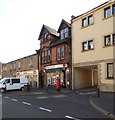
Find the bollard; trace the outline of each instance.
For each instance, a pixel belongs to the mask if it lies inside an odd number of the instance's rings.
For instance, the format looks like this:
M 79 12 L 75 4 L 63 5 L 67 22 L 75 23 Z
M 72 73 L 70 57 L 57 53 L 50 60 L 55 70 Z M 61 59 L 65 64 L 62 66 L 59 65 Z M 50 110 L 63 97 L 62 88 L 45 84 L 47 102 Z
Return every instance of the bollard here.
M 101 87 L 97 86 L 97 98 L 100 98 L 100 88 Z

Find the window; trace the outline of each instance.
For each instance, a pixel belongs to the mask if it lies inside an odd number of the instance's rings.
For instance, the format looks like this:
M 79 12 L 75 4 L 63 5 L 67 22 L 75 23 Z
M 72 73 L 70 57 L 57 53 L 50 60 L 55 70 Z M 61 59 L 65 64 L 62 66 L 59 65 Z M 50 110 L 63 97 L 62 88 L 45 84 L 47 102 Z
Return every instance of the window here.
M 113 6 L 113 12 L 112 12 L 114 16 L 115 14 L 115 3 Z
M 113 45 L 115 45 L 115 34 L 113 34 Z
M 61 39 L 68 38 L 69 34 L 69 32 L 68 28 L 64 28 L 66 29 L 61 30 Z
M 44 63 L 44 52 L 42 52 L 42 63 Z
M 109 7 L 105 9 L 104 10 L 104 18 L 106 18 L 110 17 L 110 7 Z
M 93 16 L 92 15 L 88 17 L 88 25 L 94 24 L 93 23 Z
M 45 33 L 44 36 L 44 41 L 48 41 L 47 40 L 48 33 Z
M 110 35 L 106 36 L 105 37 L 105 46 L 110 46 L 111 44 L 111 42 Z
M 60 48 L 57 48 L 57 60 L 61 59 L 60 58 Z
M 10 70 L 12 70 L 12 64 L 10 64 Z
M 113 79 L 113 63 L 107 63 L 107 78 L 109 78 Z
M 65 38 L 68 38 L 69 34 L 68 36 L 69 31 L 68 33 L 68 28 L 65 28 Z
M 83 49 L 82 47 L 83 51 L 85 51 L 87 50 L 87 42 L 83 42 L 82 45 Z
M 61 30 L 61 39 L 64 39 L 64 30 Z
M 7 67 L 6 64 L 4 69 L 6 72 L 7 68 Z
M 48 50 L 48 62 L 50 62 L 50 50 Z
M 14 62 L 14 71 L 16 68 L 16 64 Z
M 31 68 L 33 65 L 33 58 L 30 58 L 30 64 L 29 64 Z
M 88 49 L 90 50 L 94 48 L 93 45 L 93 40 L 89 41 L 88 42 Z
M 6 79 L 4 83 L 6 83 L 4 84 L 10 83 L 10 79 Z
M 21 68 L 20 62 L 18 62 L 18 68 Z
M 87 19 L 85 17 L 82 21 L 82 27 L 86 27 L 87 25 Z
M 64 59 L 64 46 L 62 46 L 61 49 L 61 59 Z
M 12 79 L 12 84 L 16 83 L 20 83 L 20 79 Z
M 45 51 L 45 64 L 47 61 L 47 51 Z

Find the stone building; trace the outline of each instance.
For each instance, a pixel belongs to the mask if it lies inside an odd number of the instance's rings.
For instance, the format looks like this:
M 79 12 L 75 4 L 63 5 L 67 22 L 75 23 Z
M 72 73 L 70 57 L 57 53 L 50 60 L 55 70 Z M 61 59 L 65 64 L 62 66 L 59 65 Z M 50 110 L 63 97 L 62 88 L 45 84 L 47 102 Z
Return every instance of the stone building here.
M 3 69 L 2 76 L 3 78 L 10 77 L 27 77 L 29 81 L 29 83 L 31 86 L 32 87 L 39 87 L 38 74 L 38 56 L 37 54 L 33 54 L 28 56 L 12 61 L 2 65 Z
M 72 87 L 73 89 L 77 89 L 89 87 L 94 86 L 99 86 L 100 90 L 102 91 L 106 91 L 111 92 L 115 91 L 115 83 L 114 76 L 115 78 L 115 73 L 113 69 L 114 68 L 114 64 L 113 60 L 115 57 L 114 55 L 115 39 L 115 0 L 111 0 L 107 2 L 106 2 L 99 6 L 83 14 L 76 17 L 72 17 L 72 44 Z

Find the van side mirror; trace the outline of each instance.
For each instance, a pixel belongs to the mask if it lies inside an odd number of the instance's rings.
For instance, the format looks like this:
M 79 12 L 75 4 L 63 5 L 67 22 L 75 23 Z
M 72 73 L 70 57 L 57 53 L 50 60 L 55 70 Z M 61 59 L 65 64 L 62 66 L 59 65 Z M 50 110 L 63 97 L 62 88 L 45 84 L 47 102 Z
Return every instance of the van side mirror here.
M 5 83 L 6 82 L 2 83 L 5 84 Z

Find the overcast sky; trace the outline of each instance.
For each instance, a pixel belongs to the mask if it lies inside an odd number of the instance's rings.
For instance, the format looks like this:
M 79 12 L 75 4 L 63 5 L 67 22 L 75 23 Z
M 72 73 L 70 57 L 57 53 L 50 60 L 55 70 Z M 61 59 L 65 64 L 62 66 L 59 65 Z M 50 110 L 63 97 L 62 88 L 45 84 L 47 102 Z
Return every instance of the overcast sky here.
M 58 30 L 58 28 L 60 24 L 62 19 L 64 19 L 68 22 L 70 23 L 70 20 L 72 15 L 77 16 L 83 13 L 88 11 L 93 8 L 109 0 L 0 0 L 0 62 L 5 63 L 24 57 L 35 53 L 35 50 L 40 48 L 38 38 L 39 35 L 43 24 L 47 25 L 52 28 L 56 30 Z

